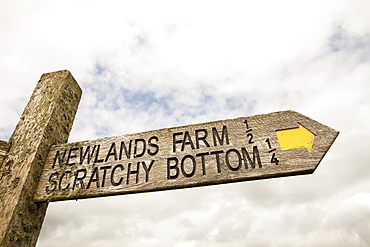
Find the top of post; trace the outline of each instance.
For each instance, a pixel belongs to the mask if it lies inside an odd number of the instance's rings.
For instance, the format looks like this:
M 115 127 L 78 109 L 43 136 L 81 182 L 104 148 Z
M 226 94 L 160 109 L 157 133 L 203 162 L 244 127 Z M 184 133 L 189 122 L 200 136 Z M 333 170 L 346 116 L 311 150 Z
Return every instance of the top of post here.
M 0 199 L 2 202 L 0 205 L 0 246 L 35 246 L 40 231 L 47 207 L 48 203 L 39 203 L 35 204 L 32 199 L 36 189 L 49 150 L 52 145 L 66 143 L 71 129 L 81 96 L 82 91 L 76 81 L 68 70 L 59 71 L 43 74 L 37 84 L 9 141 L 9 149 L 4 160 L 1 165 L 0 182 Z

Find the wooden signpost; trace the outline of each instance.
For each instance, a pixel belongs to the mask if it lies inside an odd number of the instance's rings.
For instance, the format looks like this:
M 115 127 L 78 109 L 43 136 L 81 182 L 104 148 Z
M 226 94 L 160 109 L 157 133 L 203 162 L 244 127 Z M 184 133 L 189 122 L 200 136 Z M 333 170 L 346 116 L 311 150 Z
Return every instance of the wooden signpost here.
M 151 131 L 146 132 L 59 145 L 52 147 L 47 158 L 34 199 L 36 201 L 54 201 L 97 197 L 182 188 L 225 183 L 302 174 L 308 174 L 313 172 L 337 136 L 338 132 L 294 111 L 285 111 L 268 114 L 246 117 Z
M 42 98 L 42 106 L 34 110 L 27 106 L 18 125 L 9 142 L 0 142 L 0 161 L 5 157 L 1 167 L 2 171 L 9 171 L 7 175 L 3 175 L 0 186 L 2 201 L 9 200 L 11 205 L 4 203 L 1 207 L 1 225 L 0 246 L 33 246 L 37 238 L 48 202 L 55 201 L 87 198 L 185 188 L 235 182 L 313 173 L 320 162 L 340 132 L 333 129 L 294 111 L 285 111 L 226 120 L 149 131 L 145 132 L 72 143 L 65 143 L 76 111 L 81 91 L 68 72 L 54 72 L 70 76 L 59 90 L 65 90 L 60 94 L 47 91 L 48 82 L 52 88 L 55 83 L 49 80 L 39 87 L 46 87 L 46 93 L 36 87 L 33 98 Z M 43 218 L 30 226 L 25 223 L 29 214 L 36 214 L 36 210 Z M 29 245 L 15 245 L 29 240 Z M 26 120 L 27 124 L 26 131 L 22 125 Z M 49 99 L 47 93 L 56 95 Z M 54 101 L 60 104 L 52 107 Z M 18 142 L 14 135 L 20 136 Z M 18 192 L 15 198 L 13 190 Z M 6 185 L 11 189 L 5 190 Z
M 13 133 L 8 142 L 1 142 L 0 155 L 5 157 L 0 159 L 0 194 L 0 247 L 25 246 L 35 246 L 43 221 L 48 204 L 48 202 L 36 203 L 32 200 L 49 150 L 51 145 L 63 143 L 67 142 L 69 134 L 79 102 L 82 91 L 68 70 L 44 74 L 39 81 Z

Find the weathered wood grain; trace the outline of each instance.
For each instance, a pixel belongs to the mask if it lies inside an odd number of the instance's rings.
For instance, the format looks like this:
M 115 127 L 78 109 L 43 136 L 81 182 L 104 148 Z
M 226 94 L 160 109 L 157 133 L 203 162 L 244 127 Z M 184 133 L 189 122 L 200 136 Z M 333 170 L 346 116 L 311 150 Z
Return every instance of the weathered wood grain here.
M 50 146 L 55 144 L 64 143 L 67 141 L 69 134 L 80 99 L 82 91 L 69 71 L 65 70 L 51 73 L 43 74 L 36 87 L 8 143 L 10 147 L 0 168 L 2 172 L 0 180 L 0 246 L 8 247 L 17 246 L 35 246 L 42 224 L 48 204 L 47 202 L 39 203 L 34 203 L 32 199 L 46 159 Z
M 309 174 L 314 171 L 337 136 L 339 132 L 335 130 L 296 112 L 290 111 L 273 113 L 171 128 L 150 131 L 146 132 L 59 145 L 52 147 L 46 159 L 46 163 L 34 198 L 35 201 L 54 201 L 95 197 L 174 189 L 277 177 L 305 174 Z M 299 124 L 311 131 L 315 142 L 311 148 L 295 148 L 282 151 L 275 131 L 298 128 Z
M 0 141 L 0 165 L 1 165 L 6 156 L 7 153 L 9 148 L 9 143 L 5 141 L 1 140 Z M 0 177 L 2 173 L 0 169 Z

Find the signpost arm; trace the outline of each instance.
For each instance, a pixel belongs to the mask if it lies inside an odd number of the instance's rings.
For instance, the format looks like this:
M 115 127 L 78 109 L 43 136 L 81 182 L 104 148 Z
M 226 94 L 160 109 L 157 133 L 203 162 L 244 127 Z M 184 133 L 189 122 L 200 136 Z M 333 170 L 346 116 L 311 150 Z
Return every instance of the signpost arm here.
M 0 246 L 35 246 L 41 229 L 48 204 L 48 202 L 34 203 L 33 198 L 49 149 L 51 145 L 63 143 L 67 142 L 68 138 L 78 106 L 82 92 L 79 86 L 69 71 L 63 70 L 42 75 L 12 135 L 7 143 L 3 142 L 4 146 L 9 145 L 9 149 L 4 160 L 0 165 Z

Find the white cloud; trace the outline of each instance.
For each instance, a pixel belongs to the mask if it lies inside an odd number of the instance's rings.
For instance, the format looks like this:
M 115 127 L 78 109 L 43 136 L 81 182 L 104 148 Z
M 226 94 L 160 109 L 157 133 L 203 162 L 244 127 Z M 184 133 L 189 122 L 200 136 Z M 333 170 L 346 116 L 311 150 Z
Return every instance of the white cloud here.
M 239 1 L 188 1 L 181 3 L 170 1 L 105 1 L 41 1 L 0 2 L 0 83 L 2 90 L 0 118 L 0 139 L 8 139 L 38 79 L 42 73 L 68 68 L 85 91 L 70 137 L 71 141 L 84 140 L 167 127 L 290 109 L 298 111 L 342 132 L 313 175 L 193 189 L 50 204 L 38 246 L 120 246 L 124 243 L 129 246 L 289 246 L 300 243 L 304 246 L 369 246 L 369 239 L 364 231 L 368 229 L 369 159 L 367 148 L 369 143 L 370 103 L 368 98 L 370 73 L 370 24 L 366 1 L 259 1 L 254 3 Z

